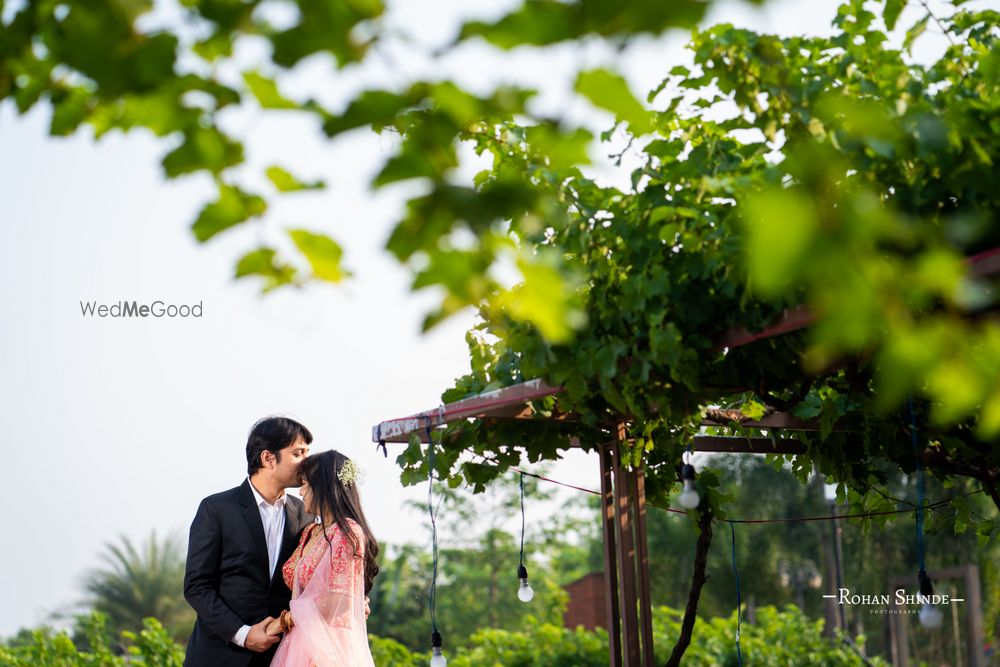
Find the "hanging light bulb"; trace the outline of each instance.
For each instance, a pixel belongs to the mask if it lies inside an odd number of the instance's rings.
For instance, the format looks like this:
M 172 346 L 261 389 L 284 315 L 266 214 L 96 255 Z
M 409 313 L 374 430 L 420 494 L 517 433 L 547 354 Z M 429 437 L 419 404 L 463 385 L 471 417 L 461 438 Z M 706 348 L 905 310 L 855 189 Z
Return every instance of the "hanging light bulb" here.
M 930 600 L 934 594 L 933 587 L 928 575 L 924 569 L 920 569 L 918 573 L 919 590 L 920 596 L 928 598 L 928 601 L 924 602 L 919 613 L 919 620 L 922 626 L 928 629 L 936 629 L 942 626 L 944 613 L 935 605 L 930 602 Z
M 437 631 L 432 632 L 432 656 L 430 662 L 430 667 L 446 667 L 447 661 L 442 651 L 442 642 L 440 633 Z
M 919 620 L 922 626 L 928 629 L 936 629 L 940 628 L 943 622 L 943 612 L 935 605 L 928 603 L 923 605 L 919 614 Z
M 518 576 L 520 583 L 518 594 L 519 600 L 526 603 L 532 601 L 534 594 L 533 590 L 528 580 L 528 574 L 525 566 L 523 564 L 518 566 Z
M 695 469 L 693 465 L 685 463 L 682 467 L 683 490 L 679 497 L 679 501 L 682 507 L 686 509 L 696 509 L 700 503 L 700 496 L 695 485 Z

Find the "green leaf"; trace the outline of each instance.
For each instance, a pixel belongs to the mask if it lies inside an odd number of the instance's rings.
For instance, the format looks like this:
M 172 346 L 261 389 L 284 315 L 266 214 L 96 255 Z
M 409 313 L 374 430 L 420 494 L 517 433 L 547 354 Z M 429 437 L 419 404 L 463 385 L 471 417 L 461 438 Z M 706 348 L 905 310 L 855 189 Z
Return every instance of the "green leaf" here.
M 301 229 L 289 231 L 289 235 L 312 266 L 314 277 L 331 282 L 339 282 L 347 275 L 340 265 L 343 252 L 341 246 L 328 236 Z
M 233 43 L 234 33 L 219 30 L 214 33 L 206 39 L 198 41 L 193 45 L 192 50 L 198 55 L 209 62 L 213 62 L 224 57 L 230 57 L 233 52 Z
M 267 205 L 264 199 L 227 184 L 219 184 L 219 198 L 203 208 L 192 226 L 192 230 L 198 242 L 205 242 L 220 232 L 239 224 L 253 217 L 261 215 L 266 211 Z
M 786 291 L 796 284 L 806 264 L 807 255 L 819 229 L 813 202 L 803 194 L 792 190 L 773 189 L 749 196 L 745 203 L 743 220 L 747 233 L 747 259 L 753 288 L 763 296 L 776 296 Z
M 398 152 L 388 160 L 372 182 L 375 187 L 381 187 L 390 183 L 417 178 L 429 178 L 437 181 L 458 164 L 454 140 L 461 130 L 447 114 L 435 112 L 415 112 L 408 115 L 407 120 L 409 124 L 405 129 L 403 141 Z
M 792 414 L 804 420 L 810 420 L 815 418 L 822 412 L 823 406 L 823 401 L 816 393 L 809 393 L 804 400 L 793 408 Z
M 915 41 L 926 31 L 931 15 L 927 14 L 919 21 L 908 30 L 904 39 L 903 47 L 905 51 L 910 51 Z
M 232 140 L 215 127 L 205 127 L 197 125 L 185 131 L 183 143 L 165 156 L 162 163 L 168 177 L 172 178 L 183 174 L 201 170 L 206 170 L 216 174 L 243 161 L 243 147 L 241 143 Z
M 478 21 L 463 25 L 459 39 L 465 40 L 478 36 L 501 48 L 509 49 L 522 45 L 547 45 L 583 37 L 589 34 L 623 38 L 644 33 L 658 34 L 669 27 L 693 27 L 703 16 L 708 3 L 698 0 L 675 0 L 669 3 L 658 0 L 633 0 L 629 2 L 619 2 L 612 0 L 526 0 L 510 13 L 491 23 Z
M 276 165 L 269 167 L 266 171 L 266 175 L 279 192 L 291 192 L 305 190 L 310 190 L 325 189 L 325 184 L 322 180 L 310 182 L 304 182 L 299 179 L 286 170 Z
M 752 420 L 758 420 L 762 418 L 766 411 L 766 406 L 763 404 L 753 399 L 750 399 L 740 405 L 740 412 Z
M 294 267 L 276 262 L 276 252 L 272 248 L 262 247 L 245 254 L 237 263 L 235 274 L 236 279 L 251 276 L 257 276 L 265 278 L 265 292 L 293 281 L 295 274 Z
M 906 4 L 906 0 L 886 0 L 885 4 L 885 8 L 883 16 L 887 29 L 890 31 L 894 29 L 899 16 Z
M 463 25 L 459 40 L 466 40 L 478 36 L 501 48 L 510 49 L 523 44 L 546 45 L 573 38 L 574 13 L 571 4 L 549 0 L 528 0 L 518 10 L 507 15 L 495 23 L 473 22 Z
M 413 282 L 413 289 L 419 289 L 435 285 L 444 285 L 452 296 L 459 297 L 457 306 L 477 304 L 486 296 L 490 284 L 485 275 L 491 260 L 487 253 L 478 250 L 470 251 L 441 250 L 429 254 L 429 262 L 427 267 L 418 273 Z
M 652 128 L 651 114 L 632 93 L 627 83 L 620 75 L 605 69 L 599 69 L 579 73 L 575 87 L 576 91 L 586 97 L 596 106 L 614 113 L 618 119 L 627 122 L 633 134 L 640 135 L 650 132 Z
M 561 260 L 552 253 L 544 253 L 537 257 L 519 259 L 518 266 L 525 280 L 522 284 L 498 296 L 496 300 L 515 319 L 533 324 L 545 339 L 554 342 L 566 342 L 571 338 L 575 330 L 581 328 L 586 322 L 585 314 L 579 305 L 577 296 L 570 282 L 560 269 Z
M 377 131 L 390 124 L 400 112 L 411 105 L 410 99 L 404 96 L 385 91 L 378 90 L 374 91 L 365 91 L 352 100 L 347 109 L 339 115 L 327 115 L 323 125 L 323 130 L 328 137 L 332 137 L 340 133 L 360 127 L 371 126 Z
M 69 93 L 57 101 L 53 98 L 53 110 L 50 127 L 50 134 L 54 136 L 66 136 L 72 134 L 87 117 L 90 110 L 91 97 L 84 88 L 75 88 Z
M 262 108 L 269 109 L 298 109 L 300 105 L 282 95 L 279 90 L 275 81 L 262 75 L 257 70 L 243 73 L 244 81 Z
M 382 14 L 384 7 L 380 0 L 350 0 L 346 1 L 322 0 L 302 0 L 295 5 L 301 14 L 299 24 L 270 36 L 273 48 L 273 61 L 277 64 L 289 68 L 308 56 L 318 52 L 326 51 L 333 55 L 340 66 L 360 60 L 364 56 L 371 41 L 356 38 L 354 27 L 364 21 L 374 19 Z
M 579 128 L 566 132 L 547 124 L 542 124 L 529 127 L 526 131 L 526 138 L 532 149 L 547 159 L 549 166 L 554 169 L 567 169 L 591 162 L 587 151 L 594 136 L 587 130 Z

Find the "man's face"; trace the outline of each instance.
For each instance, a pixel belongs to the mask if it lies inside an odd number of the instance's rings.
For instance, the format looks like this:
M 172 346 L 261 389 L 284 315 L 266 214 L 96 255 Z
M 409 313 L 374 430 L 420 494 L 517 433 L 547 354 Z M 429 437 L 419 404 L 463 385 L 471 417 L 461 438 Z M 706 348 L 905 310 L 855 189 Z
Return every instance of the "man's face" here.
M 298 487 L 300 483 L 300 466 L 308 454 L 309 448 L 302 438 L 298 438 L 279 452 L 280 455 L 275 463 L 273 471 L 274 478 L 285 487 Z

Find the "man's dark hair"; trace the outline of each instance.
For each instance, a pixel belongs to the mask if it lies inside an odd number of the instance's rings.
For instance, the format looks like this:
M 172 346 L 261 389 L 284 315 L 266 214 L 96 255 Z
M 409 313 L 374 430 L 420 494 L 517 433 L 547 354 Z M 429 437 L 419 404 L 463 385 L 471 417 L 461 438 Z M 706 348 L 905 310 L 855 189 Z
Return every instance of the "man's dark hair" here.
M 290 445 L 301 437 L 307 446 L 313 439 L 311 432 L 302 424 L 290 418 L 278 416 L 271 416 L 262 419 L 255 423 L 250 432 L 246 447 L 246 452 L 248 467 L 248 475 L 252 476 L 258 470 L 262 467 L 261 454 L 265 451 L 272 451 L 280 463 L 280 451 Z

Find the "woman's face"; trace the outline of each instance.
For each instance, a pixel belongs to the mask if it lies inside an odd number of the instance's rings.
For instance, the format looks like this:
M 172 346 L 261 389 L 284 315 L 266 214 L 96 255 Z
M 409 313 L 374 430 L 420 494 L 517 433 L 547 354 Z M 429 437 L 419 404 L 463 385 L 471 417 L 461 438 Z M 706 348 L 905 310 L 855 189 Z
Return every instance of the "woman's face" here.
M 313 494 L 309 483 L 303 478 L 301 485 L 299 488 L 299 494 L 304 504 L 304 510 L 308 513 L 314 514 L 315 513 L 312 506 Z

